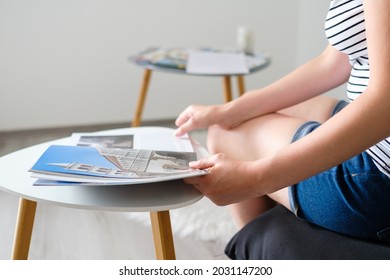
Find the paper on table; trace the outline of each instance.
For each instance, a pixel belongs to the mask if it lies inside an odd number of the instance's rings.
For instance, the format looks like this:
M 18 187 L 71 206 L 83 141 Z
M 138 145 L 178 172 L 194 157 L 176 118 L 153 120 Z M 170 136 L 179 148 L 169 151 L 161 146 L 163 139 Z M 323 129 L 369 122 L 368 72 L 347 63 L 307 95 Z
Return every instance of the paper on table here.
M 246 61 L 245 55 L 242 53 L 211 52 L 209 51 L 193 51 L 189 52 L 186 69 L 186 72 L 192 74 L 206 74 L 213 75 L 245 74 L 250 73 Z
M 166 133 L 153 133 L 135 134 L 134 144 L 134 148 L 137 149 L 156 150 L 156 149 L 169 151 L 188 152 L 193 152 L 194 150 L 190 139 L 188 134 L 178 137 L 174 136 L 170 131 Z

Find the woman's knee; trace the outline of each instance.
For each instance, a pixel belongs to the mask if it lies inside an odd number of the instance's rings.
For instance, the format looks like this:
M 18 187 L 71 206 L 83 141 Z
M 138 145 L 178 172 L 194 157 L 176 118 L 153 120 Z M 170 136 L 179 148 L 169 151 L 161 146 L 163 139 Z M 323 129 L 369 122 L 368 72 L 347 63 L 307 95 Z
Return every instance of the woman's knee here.
M 214 154 L 215 153 L 221 152 L 221 145 L 220 143 L 221 139 L 226 139 L 225 130 L 221 126 L 217 125 L 213 125 L 208 128 L 207 139 L 207 147 L 210 153 Z
M 277 114 L 270 114 L 249 120 L 232 129 L 226 129 L 218 125 L 210 126 L 208 133 L 208 146 L 209 152 L 213 154 L 221 152 L 226 153 L 235 158 L 250 160 L 255 160 L 267 155 L 270 155 L 291 142 L 292 137 L 296 130 L 304 121 Z

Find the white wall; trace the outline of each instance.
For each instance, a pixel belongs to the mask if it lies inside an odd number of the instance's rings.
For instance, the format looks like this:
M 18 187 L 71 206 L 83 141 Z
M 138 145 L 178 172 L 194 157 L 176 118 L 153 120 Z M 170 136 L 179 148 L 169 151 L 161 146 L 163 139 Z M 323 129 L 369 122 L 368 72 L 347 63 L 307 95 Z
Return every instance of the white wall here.
M 66 0 L 0 0 L 0 131 L 22 129 L 131 121 L 143 70 L 127 62 L 129 56 L 149 46 L 199 46 L 234 47 L 237 26 L 244 25 L 254 29 L 257 47 L 271 53 L 273 57 L 272 67 L 247 79 L 248 87 L 260 86 L 273 80 L 293 68 L 295 61 L 295 45 L 290 43 L 295 39 L 298 8 L 295 1 L 275 0 L 271 1 L 251 0 L 240 1 L 212 0 L 183 1 L 177 0 Z M 222 102 L 221 83 L 220 79 L 179 76 L 168 74 L 154 73 L 144 119 L 174 118 L 188 103 L 213 103 Z
M 177 0 L 66 0 L 0 0 L 0 131 L 78 125 L 109 123 L 131 121 L 134 110 L 143 70 L 129 63 L 128 57 L 149 46 L 197 46 L 234 47 L 237 27 L 243 25 L 255 30 L 256 47 L 272 54 L 272 65 L 264 71 L 247 77 L 247 88 L 259 87 L 278 78 L 322 49 L 322 42 L 317 45 L 305 42 L 315 31 L 314 26 L 323 27 L 322 15 L 326 12 L 328 1 L 299 0 L 295 1 L 275 0 L 271 1 L 253 0 L 236 1 L 214 0 L 181 1 Z M 216 78 L 193 77 L 154 73 L 144 114 L 145 120 L 174 118 L 189 103 L 205 103 L 210 104 L 222 102 L 222 82 Z

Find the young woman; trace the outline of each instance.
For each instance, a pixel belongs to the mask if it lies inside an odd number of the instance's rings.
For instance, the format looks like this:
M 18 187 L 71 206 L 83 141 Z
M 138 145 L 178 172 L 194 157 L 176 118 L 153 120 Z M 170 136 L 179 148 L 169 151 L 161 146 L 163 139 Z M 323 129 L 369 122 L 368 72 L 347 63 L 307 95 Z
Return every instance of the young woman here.
M 239 226 L 243 226 L 277 202 L 294 212 L 300 218 L 337 232 L 356 237 L 374 240 L 389 240 L 390 230 L 390 12 L 390 0 L 332 0 L 325 25 L 329 45 L 319 56 L 267 87 L 245 93 L 242 97 L 223 105 L 207 106 L 191 105 L 179 115 L 176 121 L 177 129 L 176 134 L 181 135 L 194 129 L 208 127 L 208 148 L 212 156 L 192 163 L 191 167 L 210 171 L 208 175 L 187 179 L 186 182 L 193 185 L 218 205 L 232 205 L 234 217 Z M 319 95 L 348 81 L 347 94 L 351 102 L 340 101 Z

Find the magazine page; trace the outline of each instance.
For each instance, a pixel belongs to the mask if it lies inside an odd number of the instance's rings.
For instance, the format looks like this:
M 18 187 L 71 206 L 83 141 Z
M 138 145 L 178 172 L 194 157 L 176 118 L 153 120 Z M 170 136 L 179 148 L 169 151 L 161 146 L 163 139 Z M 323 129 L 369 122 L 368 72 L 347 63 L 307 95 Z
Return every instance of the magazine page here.
M 53 173 L 62 173 L 113 178 L 133 178 L 157 175 L 165 175 L 190 172 L 192 170 L 189 166 L 189 162 L 196 160 L 196 156 L 195 152 L 178 152 L 147 150 L 125 149 L 98 147 L 51 145 L 43 154 L 30 170 L 34 172 Z
M 154 132 L 140 132 L 135 134 L 115 135 L 111 135 L 96 133 L 76 133 L 72 134 L 71 140 L 70 144 L 80 146 L 99 146 L 113 148 L 127 148 L 132 149 L 155 150 L 166 151 L 189 152 L 194 152 L 192 142 L 188 134 L 178 137 L 174 136 L 171 130 L 160 130 L 158 133 Z

